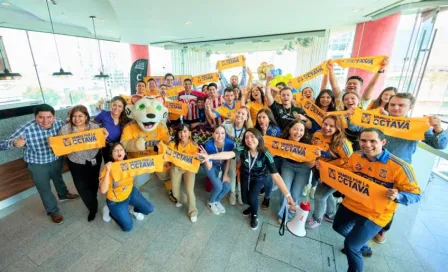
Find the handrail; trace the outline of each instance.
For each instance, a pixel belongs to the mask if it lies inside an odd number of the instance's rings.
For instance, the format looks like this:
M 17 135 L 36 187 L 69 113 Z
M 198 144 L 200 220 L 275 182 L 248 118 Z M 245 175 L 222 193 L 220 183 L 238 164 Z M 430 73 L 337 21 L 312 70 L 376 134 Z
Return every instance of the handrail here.
M 433 154 L 446 160 L 448 160 L 448 153 L 445 152 L 441 150 L 436 149 L 430 146 L 423 142 L 419 141 L 418 146 L 419 147 Z

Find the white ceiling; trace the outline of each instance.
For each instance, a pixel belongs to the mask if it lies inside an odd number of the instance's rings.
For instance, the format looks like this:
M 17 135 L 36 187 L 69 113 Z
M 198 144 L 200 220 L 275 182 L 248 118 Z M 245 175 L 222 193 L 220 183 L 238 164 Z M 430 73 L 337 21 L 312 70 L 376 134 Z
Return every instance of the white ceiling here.
M 390 6 L 419 1 L 379 0 L 284 0 L 280 1 L 268 0 L 229 0 L 223 1 L 211 0 L 55 0 L 57 5 L 49 2 L 56 33 L 85 37 L 93 37 L 93 26 L 88 16 L 92 15 L 105 20 L 96 22 L 98 36 L 103 39 L 139 44 L 170 42 L 186 43 L 191 42 L 227 39 L 278 34 L 322 30 L 341 27 L 370 20 L 369 14 Z M 5 27 L 47 32 L 51 32 L 45 0 L 0 0 L 0 3 L 9 2 L 9 6 L 0 5 L 0 27 Z

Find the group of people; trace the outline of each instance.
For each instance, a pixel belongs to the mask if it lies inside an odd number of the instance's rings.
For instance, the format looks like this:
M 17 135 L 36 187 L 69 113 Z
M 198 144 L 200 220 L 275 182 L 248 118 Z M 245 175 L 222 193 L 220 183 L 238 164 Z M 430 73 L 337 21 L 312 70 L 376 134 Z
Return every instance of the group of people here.
M 166 101 L 179 101 L 188 104 L 188 114 L 184 116 L 169 114 L 168 127 L 174 130 L 174 137 L 159 135 L 162 142 L 178 152 L 197 156 L 201 161 L 208 180 L 214 186 L 206 203 L 212 214 L 217 215 L 226 213 L 224 198 L 228 196 L 230 205 L 247 205 L 242 214 L 250 218 L 251 229 L 258 229 L 259 193 L 264 192 L 261 209 L 269 209 L 274 183 L 284 196 L 278 214 L 279 221 L 284 212 L 310 197 L 315 211 L 307 219 L 306 228 L 317 228 L 325 221 L 332 222 L 334 230 L 345 237 L 343 252 L 347 255 L 350 271 L 363 271 L 362 257 L 371 256 L 373 250 L 366 244 L 372 238 L 379 243 L 384 243 L 398 204 L 408 205 L 419 201 L 420 191 L 410 164 L 418 142 L 386 135 L 379 129 L 364 129 L 352 124 L 347 117 L 348 128 L 344 128 L 342 119 L 334 115 L 327 115 L 320 124 L 305 113 L 300 96 L 310 99 L 325 113 L 344 109 L 349 117 L 357 108 L 375 110 L 384 115 L 406 117 L 415 104 L 415 99 L 410 93 L 401 93 L 394 87 L 385 88 L 376 99 L 371 99 L 375 84 L 387 66 L 387 58 L 361 94 L 363 79 L 357 76 L 349 77 L 343 90 L 338 86 L 331 61 L 327 63 L 328 73 L 324 77 L 320 92 L 305 86 L 298 96 L 285 82 L 270 87 L 272 77 L 268 75 L 265 84 L 254 84 L 249 69 L 243 69 L 250 79 L 243 87 L 235 75 L 220 95 L 218 84 L 212 82 L 193 91 L 192 79 L 184 79 L 182 92 L 172 93 L 174 78 L 173 74 L 165 74 L 165 83 L 157 86 L 155 79 L 138 82 L 136 91 L 139 96 L 161 97 Z M 36 107 L 35 119 L 22 126 L 6 140 L 1 142 L 1 148 L 24 147 L 24 156 L 47 213 L 55 223 L 63 223 L 63 218 L 58 209 L 58 203 L 51 191 L 50 178 L 54 184 L 60 200 L 77 199 L 77 195 L 69 193 L 62 179 L 62 159 L 54 155 L 47 141 L 48 137 L 104 127 L 106 147 L 70 153 L 66 158 L 76 188 L 89 212 L 88 221 L 94 220 L 98 209 L 97 191 L 107 195 L 107 208 L 103 209 L 103 219 L 108 221 L 112 218 L 125 231 L 131 231 L 133 222 L 131 214 L 139 221 L 155 209 L 136 187 L 137 179 L 113 180 L 111 166 L 113 162 L 126 160 L 128 151 L 123 143 L 123 131 L 134 124 L 127 119 L 124 110 L 127 101 L 120 97 L 113 97 L 111 111 L 103 111 L 92 120 L 85 106 L 76 106 L 71 109 L 68 124 L 54 117 L 54 109 L 47 105 Z M 382 215 L 365 207 L 354 199 L 338 194 L 335 189 L 320 181 L 320 162 L 326 162 L 363 176 L 387 188 L 387 198 L 392 202 Z M 172 185 L 169 198 L 178 208 L 187 203 L 189 219 L 194 223 L 199 219 L 194 189 L 196 174 L 175 165 L 164 165 L 170 167 L 168 172 Z M 272 155 L 264 144 L 264 136 L 278 137 L 286 140 L 318 146 L 314 160 L 301 162 Z M 437 117 L 429 117 L 430 128 L 425 134 L 424 142 L 438 149 L 446 148 L 448 137 Z M 206 142 L 195 143 L 191 135 L 198 128 L 212 130 L 212 137 Z M 181 193 L 183 182 L 186 195 Z M 295 213 L 287 213 L 290 220 Z M 343 198 L 341 205 L 336 198 Z M 105 167 L 100 171 L 102 160 Z M 327 90 L 328 80 L 331 88 Z

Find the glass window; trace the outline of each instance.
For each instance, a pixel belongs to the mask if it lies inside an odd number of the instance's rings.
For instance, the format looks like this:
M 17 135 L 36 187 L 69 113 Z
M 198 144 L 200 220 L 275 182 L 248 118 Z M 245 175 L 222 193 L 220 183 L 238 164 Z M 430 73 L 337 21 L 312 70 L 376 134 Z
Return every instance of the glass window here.
M 43 102 L 42 96 L 36 74 L 27 38 L 26 31 L 0 28 L 0 35 L 4 45 L 5 52 L 2 51 L 3 56 L 7 57 L 12 72 L 20 73 L 23 77 L 19 80 L 0 80 L 0 109 L 5 109 L 38 104 Z

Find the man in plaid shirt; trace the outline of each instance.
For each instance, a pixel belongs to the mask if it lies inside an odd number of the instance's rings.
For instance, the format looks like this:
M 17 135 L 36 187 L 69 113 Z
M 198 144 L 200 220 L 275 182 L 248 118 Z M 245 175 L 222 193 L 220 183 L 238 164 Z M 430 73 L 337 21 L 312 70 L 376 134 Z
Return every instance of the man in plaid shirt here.
M 24 147 L 24 158 L 28 168 L 32 175 L 33 182 L 41 197 L 45 210 L 54 223 L 60 224 L 64 222 L 63 216 L 59 213 L 58 202 L 51 190 L 50 178 L 52 180 L 58 194 L 59 200 L 68 200 L 79 199 L 78 195 L 69 193 L 62 177 L 62 172 L 63 162 L 62 158 L 56 157 L 53 152 L 48 143 L 48 138 L 57 135 L 64 122 L 54 116 L 55 112 L 54 108 L 46 104 L 35 107 L 35 120 L 29 121 L 18 129 L 6 140 L 0 142 L 0 150 L 10 149 L 14 147 L 19 148 Z

